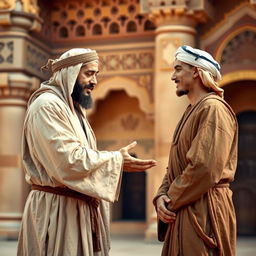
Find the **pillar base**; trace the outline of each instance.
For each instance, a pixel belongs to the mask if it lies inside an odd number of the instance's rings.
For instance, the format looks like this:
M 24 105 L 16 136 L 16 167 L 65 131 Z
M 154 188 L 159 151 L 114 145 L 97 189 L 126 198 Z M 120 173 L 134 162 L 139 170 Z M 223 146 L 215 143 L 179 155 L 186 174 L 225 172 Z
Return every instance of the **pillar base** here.
M 0 237 L 2 237 L 6 239 L 17 239 L 18 237 L 21 223 L 22 215 L 21 213 L 0 213 Z
M 157 216 L 155 212 L 154 212 L 151 217 L 151 221 L 147 228 L 146 232 L 145 233 L 145 240 L 149 242 L 154 242 L 158 241 L 157 236 Z

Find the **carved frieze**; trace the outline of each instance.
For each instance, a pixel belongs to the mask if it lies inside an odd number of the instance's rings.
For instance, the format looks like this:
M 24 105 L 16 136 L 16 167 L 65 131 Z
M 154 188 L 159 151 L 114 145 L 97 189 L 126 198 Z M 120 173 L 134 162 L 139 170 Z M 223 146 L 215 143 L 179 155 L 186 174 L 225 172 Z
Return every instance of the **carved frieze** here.
M 154 58 L 154 54 L 153 50 L 151 51 L 141 51 L 121 52 L 108 54 L 106 53 L 100 53 L 101 60 L 101 64 L 102 72 L 115 71 L 131 71 L 136 70 L 136 72 L 139 70 L 153 70 Z
M 11 86 L 7 86 L 5 87 L 0 87 L 0 99 L 3 98 L 11 98 L 22 99 L 26 102 L 29 98 L 31 94 L 31 92 L 30 88 L 17 87 Z

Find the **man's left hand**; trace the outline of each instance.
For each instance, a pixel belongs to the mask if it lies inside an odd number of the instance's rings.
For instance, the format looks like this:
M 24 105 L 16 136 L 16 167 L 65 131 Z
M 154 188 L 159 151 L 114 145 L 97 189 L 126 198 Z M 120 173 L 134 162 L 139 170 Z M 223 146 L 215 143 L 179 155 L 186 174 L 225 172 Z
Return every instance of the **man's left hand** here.
M 136 146 L 137 142 L 135 141 L 130 144 L 124 147 L 119 150 L 123 157 L 123 170 L 127 172 L 139 172 L 144 171 L 156 165 L 156 161 L 151 159 L 149 160 L 144 160 L 136 158 L 131 156 L 128 151 Z

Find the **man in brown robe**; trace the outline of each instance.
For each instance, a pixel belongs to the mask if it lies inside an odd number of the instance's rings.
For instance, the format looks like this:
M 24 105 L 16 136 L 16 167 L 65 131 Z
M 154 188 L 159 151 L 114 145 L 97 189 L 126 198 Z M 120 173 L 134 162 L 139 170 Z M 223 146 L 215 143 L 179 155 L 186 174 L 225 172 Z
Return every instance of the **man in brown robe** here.
M 223 99 L 223 90 L 218 86 L 217 82 L 221 77 L 219 70 L 220 66 L 207 52 L 187 46 L 182 46 L 177 50 L 172 79 L 176 84 L 176 92 L 177 96 L 187 95 L 190 102 L 175 130 L 170 151 L 167 172 L 153 201 L 156 208 L 158 219 L 158 237 L 160 241 L 164 241 L 162 256 L 206 256 L 210 255 L 227 256 L 236 256 L 236 219 L 232 199 L 232 192 L 229 187 L 229 183 L 233 181 L 237 163 L 237 126 L 236 117 L 231 108 Z
M 31 97 L 28 104 L 28 108 L 25 118 L 22 145 L 22 155 L 26 180 L 31 186 L 32 190 L 28 196 L 24 211 L 18 244 L 17 256 L 109 256 L 110 245 L 109 232 L 109 203 L 118 199 L 123 169 L 127 171 L 142 171 L 155 165 L 155 160 L 144 160 L 132 158 L 127 151 L 136 146 L 136 141 L 117 151 L 97 151 L 95 136 L 86 118 L 86 109 L 92 105 L 91 92 L 97 83 L 98 65 L 98 56 L 95 50 L 75 48 L 63 53 L 59 59 L 49 60 L 45 68 L 51 68 L 53 74 L 49 81 L 43 82 L 40 87 Z

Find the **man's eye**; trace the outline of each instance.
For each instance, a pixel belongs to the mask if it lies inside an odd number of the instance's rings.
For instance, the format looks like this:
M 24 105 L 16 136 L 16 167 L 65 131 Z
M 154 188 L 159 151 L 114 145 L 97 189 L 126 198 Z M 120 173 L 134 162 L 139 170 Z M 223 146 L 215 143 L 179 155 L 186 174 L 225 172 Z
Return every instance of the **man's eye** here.
M 99 74 L 96 72 L 85 72 L 85 74 L 87 77 L 91 76 L 95 76 L 93 75 L 97 76 Z
M 92 72 L 85 72 L 85 75 L 88 76 L 92 76 L 93 75 Z

